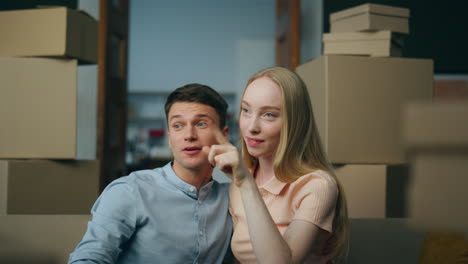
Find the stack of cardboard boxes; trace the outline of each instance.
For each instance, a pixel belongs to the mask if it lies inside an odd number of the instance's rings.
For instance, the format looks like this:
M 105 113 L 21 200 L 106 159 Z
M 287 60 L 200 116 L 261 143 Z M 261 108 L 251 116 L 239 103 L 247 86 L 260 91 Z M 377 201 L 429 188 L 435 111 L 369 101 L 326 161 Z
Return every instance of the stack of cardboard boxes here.
M 409 216 L 412 225 L 429 231 L 424 244 L 424 248 L 421 255 L 421 263 L 433 264 L 438 263 L 468 263 L 468 212 L 467 208 L 468 196 L 466 189 L 468 182 L 468 101 L 459 101 L 441 100 L 436 102 L 415 102 L 407 104 L 404 109 L 403 132 L 407 152 L 411 165 L 411 179 L 408 189 Z
M 344 55 L 326 55 L 301 65 L 297 68 L 297 72 L 305 82 L 309 90 L 320 135 L 329 158 L 336 167 L 337 176 L 342 183 L 346 192 L 350 218 L 366 218 L 407 217 L 406 198 L 406 189 L 408 181 L 408 168 L 401 134 L 402 108 L 405 103 L 417 100 L 431 99 L 433 82 L 433 61 L 428 59 L 419 59 L 376 56 L 352 56 L 358 54 L 373 55 L 369 52 L 342 54 Z M 358 34 L 378 34 L 384 30 L 398 30 L 403 33 L 408 31 L 407 16 L 410 12 L 405 9 L 369 4 L 331 14 L 331 31 L 349 31 L 340 34 L 346 35 L 358 31 L 373 31 Z M 404 14 L 406 18 L 396 17 L 386 17 L 390 10 L 397 10 L 396 14 Z M 359 47 L 359 41 L 348 46 L 366 52 L 366 45 Z
M 324 56 L 299 66 L 296 71 L 304 80 L 309 90 L 320 135 L 331 162 L 335 165 L 337 176 L 343 185 L 347 198 L 349 213 L 352 224 L 370 218 L 375 225 L 386 228 L 376 217 L 392 223 L 402 220 L 413 224 L 405 232 L 414 251 L 414 257 L 408 254 L 390 263 L 412 263 L 418 258 L 425 263 L 450 263 L 467 259 L 468 243 L 459 233 L 446 233 L 446 231 L 468 233 L 468 216 L 466 208 L 468 197 L 466 192 L 468 164 L 468 102 L 445 101 L 431 104 L 434 95 L 433 84 L 433 61 L 426 59 L 400 58 L 401 50 L 401 34 L 409 34 L 408 25 L 409 9 L 372 4 L 366 4 L 335 13 L 330 15 L 331 33 L 323 35 L 324 47 Z M 355 256 L 360 248 L 370 248 L 366 241 L 359 240 L 363 232 L 375 232 L 371 226 L 351 236 L 350 262 L 364 263 L 362 256 Z M 439 96 L 435 93 L 438 98 L 459 98 L 465 87 L 450 95 Z M 423 242 L 415 229 L 421 227 L 429 234 Z M 374 257 L 368 264 L 376 262 Z M 389 245 L 380 242 L 385 248 Z
M 409 9 L 376 4 L 364 4 L 359 6 L 330 14 L 330 33 L 323 34 L 324 50 L 324 55 L 335 54 L 367 55 L 374 56 L 401 56 L 401 51 L 403 44 L 403 34 L 409 34 L 409 24 L 408 22 L 410 14 Z
M 5 11 L 0 12 L 0 87 L 0 234 L 0 242 L 8 240 L 9 246 L 0 248 L 0 262 L 20 258 L 26 259 L 31 249 L 37 253 L 36 263 L 43 258 L 45 262 L 51 263 L 51 258 L 58 257 L 60 262 L 64 262 L 63 255 L 57 256 L 58 248 L 66 247 L 66 251 L 71 251 L 84 231 L 91 207 L 99 192 L 99 164 L 96 159 L 97 73 L 84 64 L 95 64 L 97 60 L 97 21 L 84 13 L 63 7 L 25 10 Z M 59 239 L 55 232 L 62 230 L 68 232 Z
M 410 186 L 409 206 L 411 219 L 416 225 L 431 229 L 436 229 L 468 233 L 468 212 L 467 208 L 468 196 L 467 188 L 468 184 L 468 101 L 442 101 L 434 103 L 424 102 L 416 102 L 407 105 L 404 110 L 403 130 L 405 142 L 412 166 L 412 180 Z

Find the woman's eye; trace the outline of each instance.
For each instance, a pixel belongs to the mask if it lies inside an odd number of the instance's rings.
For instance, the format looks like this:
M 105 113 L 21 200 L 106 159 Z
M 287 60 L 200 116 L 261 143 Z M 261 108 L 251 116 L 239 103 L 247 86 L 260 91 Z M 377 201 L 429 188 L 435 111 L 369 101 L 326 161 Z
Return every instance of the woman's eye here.
M 271 113 L 265 113 L 265 115 L 264 116 L 268 118 L 273 118 L 277 116 Z
M 241 112 L 244 113 L 248 113 L 248 109 L 244 108 L 241 108 Z

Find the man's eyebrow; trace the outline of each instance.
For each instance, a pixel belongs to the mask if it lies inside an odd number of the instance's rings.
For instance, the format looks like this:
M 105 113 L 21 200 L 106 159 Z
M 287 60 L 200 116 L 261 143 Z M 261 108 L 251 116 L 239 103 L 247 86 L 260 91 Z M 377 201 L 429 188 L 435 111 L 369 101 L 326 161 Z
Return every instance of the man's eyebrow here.
M 204 114 L 198 114 L 200 115 L 196 115 L 196 117 L 205 117 L 209 119 L 213 119 L 212 118 L 210 115 Z
M 210 115 L 206 114 L 198 114 L 193 117 L 198 118 L 207 118 L 214 121 L 214 120 Z M 172 121 L 173 119 L 182 118 L 184 117 L 181 115 L 174 115 L 169 118 L 169 121 Z
M 171 116 L 169 119 L 169 121 L 173 120 L 175 118 L 180 118 L 183 116 L 181 115 L 173 115 L 175 116 Z

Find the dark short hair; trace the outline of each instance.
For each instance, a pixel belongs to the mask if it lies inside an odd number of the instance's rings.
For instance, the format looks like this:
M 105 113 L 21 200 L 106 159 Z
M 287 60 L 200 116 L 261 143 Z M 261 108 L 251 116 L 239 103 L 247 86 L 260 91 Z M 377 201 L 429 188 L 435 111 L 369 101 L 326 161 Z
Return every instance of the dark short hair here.
M 191 102 L 198 103 L 206 105 L 213 107 L 219 116 L 220 122 L 220 128 L 223 128 L 226 124 L 226 116 L 228 105 L 222 96 L 212 88 L 206 85 L 195 83 L 191 83 L 178 88 L 169 94 L 166 101 L 165 105 L 165 109 L 166 119 L 168 122 L 168 115 L 171 108 L 174 103 L 179 102 Z

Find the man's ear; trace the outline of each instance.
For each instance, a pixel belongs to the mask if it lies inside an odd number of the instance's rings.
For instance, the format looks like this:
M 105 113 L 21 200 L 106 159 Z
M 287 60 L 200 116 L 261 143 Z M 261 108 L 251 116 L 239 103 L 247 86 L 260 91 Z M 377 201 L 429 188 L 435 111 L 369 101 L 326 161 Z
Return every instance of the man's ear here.
M 170 134 L 169 129 L 166 131 L 167 135 L 167 140 L 169 148 L 172 149 L 170 137 Z
M 227 140 L 228 138 L 229 134 L 228 136 L 229 128 L 228 126 L 224 126 L 223 130 L 222 128 L 223 135 Z

